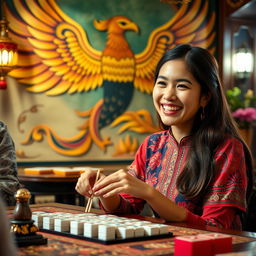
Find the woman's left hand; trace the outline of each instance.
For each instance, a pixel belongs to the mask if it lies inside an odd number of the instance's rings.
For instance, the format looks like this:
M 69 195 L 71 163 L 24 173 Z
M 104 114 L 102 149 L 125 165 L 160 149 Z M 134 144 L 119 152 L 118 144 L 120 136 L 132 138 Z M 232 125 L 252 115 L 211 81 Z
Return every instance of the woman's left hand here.
M 99 181 L 95 184 L 93 188 L 93 192 L 95 196 L 110 197 L 116 194 L 123 193 L 127 193 L 139 198 L 146 200 L 146 199 L 152 188 L 151 186 L 131 175 L 126 171 L 126 170 L 122 169 L 112 174 L 107 176 L 103 179 Z

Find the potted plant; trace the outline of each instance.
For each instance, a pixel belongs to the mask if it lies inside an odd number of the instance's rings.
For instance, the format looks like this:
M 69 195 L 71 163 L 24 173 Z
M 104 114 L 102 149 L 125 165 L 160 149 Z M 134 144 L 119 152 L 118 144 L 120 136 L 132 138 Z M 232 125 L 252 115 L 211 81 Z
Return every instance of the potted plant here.
M 250 143 L 252 135 L 252 127 L 254 123 L 256 120 L 256 108 L 254 107 L 256 102 L 256 97 L 253 92 L 252 90 L 247 90 L 246 94 L 242 94 L 241 89 L 237 87 L 232 88 L 226 91 L 226 97 L 232 113 L 232 115 L 236 121 L 239 129 L 242 136 L 250 147 Z

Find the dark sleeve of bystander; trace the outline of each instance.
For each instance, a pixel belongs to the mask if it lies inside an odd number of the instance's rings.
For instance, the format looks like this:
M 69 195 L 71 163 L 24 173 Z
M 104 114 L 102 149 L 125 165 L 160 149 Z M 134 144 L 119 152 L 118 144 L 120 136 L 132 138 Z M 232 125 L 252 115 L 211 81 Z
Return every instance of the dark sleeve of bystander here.
M 0 245 L 0 255 L 13 256 L 17 255 L 16 244 L 15 246 L 14 239 L 10 232 L 10 225 L 8 219 L 8 218 L 6 215 L 6 209 L 4 203 L 0 197 L 0 236 L 1 240 Z
M 3 200 L 4 200 L 5 204 L 9 206 L 11 205 L 15 205 L 15 202 L 14 195 L 16 192 L 20 187 L 20 185 L 17 174 L 17 166 L 15 148 L 14 143 L 9 133 L 8 132 L 7 127 L 4 123 L 0 121 L 0 195 Z

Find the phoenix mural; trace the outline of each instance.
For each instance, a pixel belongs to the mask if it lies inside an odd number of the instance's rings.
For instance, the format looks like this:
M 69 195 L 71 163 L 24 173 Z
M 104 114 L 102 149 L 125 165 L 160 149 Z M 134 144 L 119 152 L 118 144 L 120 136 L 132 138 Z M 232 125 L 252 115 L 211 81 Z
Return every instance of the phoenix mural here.
M 19 57 L 18 68 L 10 73 L 20 84 L 24 84 L 27 91 L 36 94 L 40 93 L 49 96 L 59 96 L 64 94 L 89 93 L 100 87 L 103 89 L 103 96 L 90 108 L 73 112 L 84 120 L 74 136 L 67 138 L 56 133 L 49 125 L 39 124 L 31 128 L 21 144 L 26 145 L 46 139 L 50 148 L 63 156 L 80 156 L 85 154 L 89 151 L 92 144 L 97 145 L 100 150 L 105 151 L 113 143 L 110 137 L 104 137 L 101 132 L 104 127 L 113 127 L 120 126 L 119 133 L 130 131 L 140 134 L 153 132 L 158 129 L 152 118 L 152 113 L 145 109 L 139 109 L 135 111 L 127 111 L 133 97 L 134 91 L 138 90 L 146 94 L 151 94 L 153 87 L 154 70 L 158 61 L 166 50 L 182 43 L 188 43 L 206 48 L 211 52 L 215 52 L 214 44 L 215 34 L 214 30 L 215 18 L 215 12 L 209 13 L 209 1 L 195 0 L 188 4 L 181 5 L 173 16 L 164 24 L 151 31 L 143 51 L 139 53 L 134 53 L 126 38 L 126 31 L 137 33 L 144 28 L 125 16 L 115 16 L 102 20 L 95 18 L 93 24 L 96 30 L 101 31 L 107 34 L 105 46 L 102 51 L 98 50 L 91 45 L 90 40 L 93 40 L 84 28 L 62 10 L 55 0 L 14 0 L 6 2 L 5 7 L 6 16 L 9 21 L 10 37 L 19 44 Z M 138 146 L 138 142 L 127 137 L 115 146 L 117 155 L 127 151 L 135 152 Z

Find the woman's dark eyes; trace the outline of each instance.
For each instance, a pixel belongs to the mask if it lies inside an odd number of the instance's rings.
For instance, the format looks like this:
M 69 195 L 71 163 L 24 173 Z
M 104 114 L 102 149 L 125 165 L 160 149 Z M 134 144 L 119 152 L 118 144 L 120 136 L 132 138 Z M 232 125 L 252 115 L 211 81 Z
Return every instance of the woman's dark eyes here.
M 176 84 L 176 87 L 178 88 L 185 89 L 190 87 L 185 84 Z M 167 82 L 165 81 L 159 81 L 158 80 L 157 85 L 162 86 L 167 86 Z
M 184 84 L 178 84 L 177 87 L 186 88 L 188 88 L 188 86 Z
M 157 84 L 159 85 L 166 86 L 167 83 L 164 81 L 158 81 Z

